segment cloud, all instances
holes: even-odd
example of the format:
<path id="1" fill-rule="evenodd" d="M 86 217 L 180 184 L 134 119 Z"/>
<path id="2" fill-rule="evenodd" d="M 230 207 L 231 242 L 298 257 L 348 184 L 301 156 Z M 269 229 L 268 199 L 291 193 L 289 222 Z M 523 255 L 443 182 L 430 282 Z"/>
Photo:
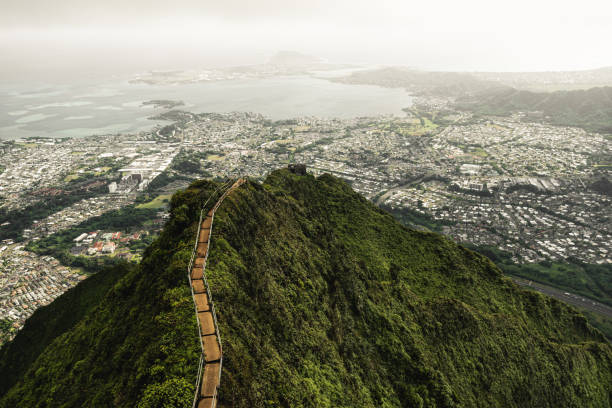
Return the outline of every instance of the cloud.
<path id="1" fill-rule="evenodd" d="M 240 20 L 258 18 L 270 19 L 279 18 L 299 19 L 324 15 L 330 8 L 330 3 L 322 0 L 299 1 L 293 0 L 262 0 L 256 1 L 234 0 L 215 1 L 211 0 L 180 0 L 171 2 L 158 0 L 103 0 L 65 0 L 54 2 L 46 0 L 3 0 L 1 20 L 5 23 L 13 26 L 30 25 L 46 25 L 67 24 L 71 25 L 108 24 L 122 24 L 171 18 L 190 17 L 208 18 L 213 17 L 229 20 Z M 339 2 L 349 6 L 350 2 Z"/>
<path id="2" fill-rule="evenodd" d="M 38 61 L 58 56 L 52 64 L 70 63 L 76 67 L 85 64 L 113 64 L 137 67 L 186 66 L 190 64 L 209 64 L 215 58 L 219 61 L 256 62 L 280 49 L 293 49 L 323 56 L 331 60 L 411 65 L 434 69 L 498 70 L 586 68 L 612 64 L 612 53 L 607 52 L 606 40 L 612 37 L 612 2 L 601 0 L 583 0 L 579 2 L 544 0 L 491 1 L 487 0 L 440 0 L 418 1 L 394 0 L 175 0 L 103 0 L 3 0 L 0 9 L 0 52 L 17 66 L 32 66 Z"/>

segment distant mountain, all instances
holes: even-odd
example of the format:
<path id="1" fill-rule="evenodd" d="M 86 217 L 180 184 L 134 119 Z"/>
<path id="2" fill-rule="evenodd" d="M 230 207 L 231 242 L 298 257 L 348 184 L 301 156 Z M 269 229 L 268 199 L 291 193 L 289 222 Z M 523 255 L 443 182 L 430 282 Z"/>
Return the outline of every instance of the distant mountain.
<path id="1" fill-rule="evenodd" d="M 604 86 L 612 86 L 612 67 L 604 67 L 602 68 L 587 70 L 563 71 L 521 72 L 476 72 L 470 73 L 476 77 L 484 80 L 497 82 L 504 85 L 523 90 L 527 90 L 539 92 L 543 91 L 568 90 L 587 89 Z"/>
<path id="2" fill-rule="evenodd" d="M 508 88 L 491 89 L 458 99 L 456 105 L 459 109 L 464 109 L 487 115 L 507 115 L 518 111 L 539 113 L 553 124 L 585 127 L 590 130 L 608 133 L 612 133 L 612 87 L 599 87 L 586 90 L 562 91 L 547 93 L 543 92 L 539 93 Z"/>
<path id="3" fill-rule="evenodd" d="M 315 64 L 320 64 L 324 62 L 323 60 L 317 57 L 312 56 L 292 51 L 280 51 L 268 60 L 268 64 L 274 65 L 291 66 L 309 66 Z"/>
<path id="4" fill-rule="evenodd" d="M 603 68 L 599 70 L 551 73 L 479 73 L 435 72 L 421 71 L 404 67 L 388 67 L 380 69 L 357 71 L 347 76 L 331 80 L 338 82 L 352 84 L 367 84 L 388 87 L 404 88 L 413 94 L 431 96 L 438 96 L 456 99 L 455 108 L 487 115 L 508 115 L 514 112 L 531 112 L 534 119 L 547 118 L 552 124 L 582 127 L 589 130 L 612 133 L 612 87 L 607 86 L 567 91 L 543 92 L 535 92 L 515 89 L 507 84 L 533 83 L 553 85 L 549 81 L 560 81 L 558 86 L 563 87 L 564 81 L 568 82 L 573 86 L 579 83 L 583 86 L 593 81 L 612 83 L 612 68 Z"/>
<path id="5" fill-rule="evenodd" d="M 496 83 L 479 79 L 467 73 L 447 72 L 434 72 L 422 71 L 404 67 L 387 67 L 378 69 L 352 72 L 349 76 L 333 79 L 334 81 L 351 84 L 365 84 L 396 88 L 404 88 L 410 92 L 420 94 L 420 93 L 438 96 L 462 96 L 467 94 L 471 94 L 494 88 L 498 88 L 503 87 Z"/>
<path id="6" fill-rule="evenodd" d="M 233 192 L 216 212 L 211 247 L 206 270 L 216 306 L 224 353 L 219 407 L 231 407 L 610 407 L 612 391 L 612 347 L 576 310 L 553 299 L 518 288 L 487 259 L 436 234 L 408 230 L 341 181 L 327 174 L 316 178 L 283 170 L 273 172 L 263 184 L 250 181 Z M 95 294 L 94 302 L 79 303 L 74 291 L 51 304 L 54 319 L 42 307 L 11 343 L 0 351 L 0 371 L 1 385 L 0 407 L 191 407 L 200 348 L 194 310 L 186 271 L 198 226 L 198 208 L 218 184 L 200 180 L 171 198 L 171 218 L 159 238 L 148 248 L 140 265 L 115 276 L 115 284 L 93 281 L 82 295 Z M 34 347 L 42 330 L 46 336 Z"/>

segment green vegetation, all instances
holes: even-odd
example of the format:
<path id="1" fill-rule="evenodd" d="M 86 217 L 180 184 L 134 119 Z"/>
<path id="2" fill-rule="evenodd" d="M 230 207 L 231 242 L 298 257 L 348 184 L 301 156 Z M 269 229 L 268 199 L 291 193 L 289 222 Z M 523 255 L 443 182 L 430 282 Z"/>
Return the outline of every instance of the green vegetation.
<path id="1" fill-rule="evenodd" d="M 298 125 L 298 121 L 294 119 L 286 119 L 284 120 L 279 120 L 272 122 L 272 125 L 275 126 L 281 127 L 290 126 L 294 126 Z"/>
<path id="2" fill-rule="evenodd" d="M 6 391 L 22 378 L 35 361 L 39 354 L 49 346 L 58 337 L 75 326 L 86 314 L 95 308 L 103 297 L 123 275 L 130 271 L 132 267 L 124 263 L 104 270 L 88 278 L 66 292 L 49 305 L 38 308 L 18 333 L 15 339 L 0 349 L 0 395 L 4 395 Z M 40 404 L 33 404 L 30 406 L 37 406 Z M 20 403 L 13 406 L 22 406 Z"/>
<path id="3" fill-rule="evenodd" d="M 74 181 L 79 179 L 79 175 L 75 174 L 69 174 L 68 176 L 64 177 L 64 181 L 67 182 L 69 182 Z"/>
<path id="4" fill-rule="evenodd" d="M 412 124 L 409 126 L 405 126 L 404 124 L 390 123 L 385 127 L 385 130 L 392 131 L 404 136 L 428 136 L 440 126 L 434 122 L 436 116 L 436 112 L 430 112 L 423 108 L 411 107 L 402 109 L 405 112 L 413 117 Z"/>
<path id="5" fill-rule="evenodd" d="M 193 179 L 179 174 L 174 174 L 168 171 L 164 171 L 148 184 L 147 189 L 149 191 L 154 191 L 162 189 L 171 183 L 177 181 L 190 181 Z"/>
<path id="6" fill-rule="evenodd" d="M 612 196 L 612 182 L 610 182 L 607 178 L 603 177 L 591 184 L 590 188 L 596 191 L 609 196 Z"/>
<path id="7" fill-rule="evenodd" d="M 610 265 L 601 265 L 585 264 L 576 259 L 565 262 L 545 262 L 526 264 L 517 264 L 512 261 L 512 255 L 495 247 L 467 245 L 467 247 L 488 257 L 506 274 L 517 276 L 549 285 L 558 289 L 565 290 L 591 298 L 612 306 L 611 300 L 612 276 Z M 423 227 L 432 231 L 441 232 L 443 227 L 448 222 L 442 222 L 408 208 L 395 209 L 382 205 L 381 207 L 392 214 L 402 224 L 412 228 Z M 612 341 L 612 321 L 603 315 L 581 309 L 590 324 L 603 332 Z"/>
<path id="8" fill-rule="evenodd" d="M 194 174 L 201 177 L 212 177 L 209 173 L 202 168 L 202 164 L 207 158 L 211 152 L 205 152 L 186 150 L 182 150 L 173 161 L 169 169 L 171 169 L 181 173 L 190 174 Z"/>
<path id="9" fill-rule="evenodd" d="M 609 318 L 601 314 L 591 312 L 585 309 L 580 309 L 581 311 L 586 317 L 590 324 L 591 324 L 602 332 L 608 338 L 611 343 L 612 341 L 612 319 Z"/>
<path id="10" fill-rule="evenodd" d="M 233 192 L 217 211 L 207 271 L 217 310 L 225 354 L 219 406 L 248 407 L 394 407 L 409 406 L 432 407 L 609 407 L 612 388 L 612 349 L 600 332 L 589 326 L 583 316 L 561 302 L 516 287 L 486 258 L 433 233 L 419 232 L 405 228 L 334 176 L 298 176 L 285 170 L 272 173 L 263 184 L 251 182 Z M 201 181 L 172 196 L 171 218 L 160 238 L 148 248 L 141 264 L 126 272 L 101 301 L 75 324 L 28 358 L 33 362 L 0 399 L 0 407 L 43 405 L 51 407 L 169 407 L 190 405 L 200 349 L 186 270 L 197 225 L 198 206 L 217 184 Z M 21 332 L 12 344 L 21 344 Z"/>
<path id="11" fill-rule="evenodd" d="M 22 209 L 7 211 L 0 209 L 0 225 L 9 221 L 9 225 L 0 228 L 0 240 L 8 238 L 20 239 L 23 230 L 31 227 L 34 220 L 41 220 L 79 201 L 99 195 L 107 191 L 107 184 L 101 180 L 91 179 L 87 182 L 75 183 L 75 181 L 70 182 L 59 194 L 55 195 L 45 196 L 41 200 Z"/>
<path id="12" fill-rule="evenodd" d="M 4 344 L 6 342 L 10 335 L 16 331 L 16 329 L 12 327 L 13 322 L 11 320 L 3 318 L 0 318 L 0 345 Z"/>
<path id="13" fill-rule="evenodd" d="M 406 226 L 413 228 L 419 226 L 424 227 L 430 231 L 441 232 L 443 227 L 446 225 L 453 225 L 450 221 L 443 222 L 436 220 L 428 214 L 421 213 L 407 207 L 397 208 L 394 209 L 389 206 L 383 204 L 379 207 L 390 213 L 401 223 Z"/>
<path id="14" fill-rule="evenodd" d="M 494 262 L 504 273 L 543 283 L 559 289 L 582 295 L 612 306 L 612 268 L 609 264 L 600 265 L 584 263 L 577 259 L 571 258 L 564 261 L 543 261 L 539 263 L 517 264 L 512 260 L 512 254 L 491 246 L 485 246 L 465 245 L 469 248 L 486 256 Z M 384 205 L 379 206 L 389 212 L 401 223 L 409 227 L 424 227 L 432 231 L 441 232 L 444 225 L 451 225 L 448 221 L 443 222 L 432 218 L 426 214 L 422 214 L 409 208 L 393 209 Z"/>
<path id="15" fill-rule="evenodd" d="M 491 258 L 504 273 L 532 280 L 593 299 L 612 307 L 612 266 L 608 264 L 600 265 L 582 263 L 576 259 L 570 259 L 566 262 L 559 262 L 543 261 L 539 263 L 523 264 L 515 264 L 511 259 L 511 254 L 492 247 L 478 247 L 473 249 Z"/>
<path id="16" fill-rule="evenodd" d="M 488 157 L 488 153 L 483 149 L 481 148 L 477 148 L 469 152 L 471 154 L 478 157 L 483 158 L 484 158 Z"/>
<path id="17" fill-rule="evenodd" d="M 162 100 L 151 100 L 149 101 L 145 101 L 141 104 L 144 106 L 151 105 L 155 107 L 155 108 L 172 109 L 184 105 L 184 101 Z"/>
<path id="18" fill-rule="evenodd" d="M 330 137 L 324 137 L 315 141 L 304 146 L 300 146 L 290 153 L 301 153 L 301 152 L 313 149 L 317 147 L 322 146 L 333 144 L 337 139 Z M 291 151 L 284 146 L 274 146 L 274 148 L 268 150 L 276 151 L 272 149 L 283 149 L 281 153 L 285 152 L 289 153 Z"/>
<path id="19" fill-rule="evenodd" d="M 599 87 L 586 90 L 558 91 L 549 93 L 545 92 L 538 93 L 510 88 L 499 88 L 476 93 L 459 99 L 457 103 L 458 108 L 472 111 L 479 114 L 488 115 L 508 115 L 516 111 L 529 112 L 541 112 L 541 115 L 534 115 L 533 119 L 540 120 L 544 118 L 557 125 L 575 126 L 582 127 L 588 130 L 606 133 L 612 133 L 612 87 Z"/>
<path id="20" fill-rule="evenodd" d="M 32 362 L 21 372 L 13 374 L 9 364 L 0 365 L 0 378 L 12 378 L 1 391 L 0 407 L 28 406 L 99 407 L 186 407 L 192 401 L 200 349 L 193 306 L 186 276 L 186 269 L 191 251 L 195 227 L 196 206 L 211 191 L 212 183 L 200 183 L 200 189 L 178 194 L 173 201 L 173 216 L 161 237 L 147 249 L 144 261 L 138 266 L 123 265 L 122 279 L 114 279 L 109 289 L 99 286 L 97 293 L 104 292 L 93 307 L 89 308 L 70 302 L 62 307 L 55 305 L 65 301 L 66 294 L 50 305 L 58 315 L 78 314 L 77 320 L 70 327 L 58 326 L 53 330 L 53 339 L 33 350 L 32 341 L 47 323 L 40 319 L 28 320 L 23 330 L 1 351 L 7 355 L 22 355 Z M 191 197 L 190 207 L 179 200 Z M 84 281 L 88 283 L 100 273 Z"/>
<path id="21" fill-rule="evenodd" d="M 73 255 L 69 252 L 74 244 L 73 240 L 83 233 L 100 230 L 111 230 L 129 232 L 135 228 L 143 227 L 148 222 L 156 218 L 158 209 L 148 208 L 136 208 L 131 205 L 118 210 L 114 210 L 88 220 L 71 228 L 63 230 L 37 241 L 29 242 L 27 249 L 40 255 L 51 255 L 67 266 L 79 267 L 89 272 L 97 272 L 118 261 L 118 259 L 106 257 L 93 258 Z M 132 245 L 147 245 L 150 241 L 138 242 Z"/>
<path id="22" fill-rule="evenodd" d="M 176 133 L 176 124 L 172 124 L 164 126 L 158 130 L 157 134 L 161 136 L 167 138 L 174 137 Z"/>
<path id="23" fill-rule="evenodd" d="M 175 163 L 173 167 L 177 170 L 184 173 L 201 173 L 202 169 L 201 168 L 201 164 L 197 161 L 185 159 Z"/>
<path id="24" fill-rule="evenodd" d="M 430 132 L 434 130 L 439 126 L 433 122 L 436 116 L 436 112 L 431 112 L 418 108 L 410 108 L 408 109 L 419 121 L 420 125 L 423 129 L 423 131 Z"/>
<path id="25" fill-rule="evenodd" d="M 148 202 L 140 204 L 135 208 L 142 209 L 159 209 L 167 206 L 169 203 L 171 196 L 170 194 L 163 194 L 156 197 L 152 200 Z"/>
<path id="26" fill-rule="evenodd" d="M 188 150 L 181 150 L 178 155 L 174 158 L 170 166 L 149 183 L 145 192 L 141 193 L 136 199 L 137 208 L 150 209 L 158 209 L 167 206 L 169 198 L 173 192 L 200 177 L 210 177 L 210 174 L 202 168 L 202 163 L 211 152 L 199 152 Z"/>

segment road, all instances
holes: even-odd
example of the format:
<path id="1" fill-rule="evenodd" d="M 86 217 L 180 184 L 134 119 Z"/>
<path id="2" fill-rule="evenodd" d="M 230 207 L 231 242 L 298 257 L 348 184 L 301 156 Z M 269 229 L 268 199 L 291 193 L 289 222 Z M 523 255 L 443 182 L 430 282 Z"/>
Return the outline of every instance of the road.
<path id="1" fill-rule="evenodd" d="M 521 286 L 529 288 L 557 299 L 577 307 L 612 318 L 612 308 L 606 305 L 583 296 L 574 294 L 535 282 L 511 276 L 510 276 L 514 282 Z"/>
<path id="2" fill-rule="evenodd" d="M 395 186 L 388 190 L 383 194 L 375 200 L 375 204 L 379 206 L 384 203 L 386 199 L 394 193 L 399 190 L 408 188 L 413 185 L 417 184 L 426 177 L 431 175 L 429 174 L 425 175 L 421 175 L 403 184 Z"/>

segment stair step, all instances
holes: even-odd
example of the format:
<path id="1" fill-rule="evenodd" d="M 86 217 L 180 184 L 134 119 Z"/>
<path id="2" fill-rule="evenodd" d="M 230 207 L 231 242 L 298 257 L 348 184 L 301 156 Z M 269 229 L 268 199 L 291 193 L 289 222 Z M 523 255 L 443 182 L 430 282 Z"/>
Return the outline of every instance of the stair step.
<path id="1" fill-rule="evenodd" d="M 211 230 L 209 229 L 203 229 L 201 230 L 200 231 L 198 243 L 207 243 L 209 240 Z"/>
<path id="2" fill-rule="evenodd" d="M 202 223 L 201 226 L 202 229 L 210 229 L 212 224 L 212 217 L 208 216 L 207 216 Z"/>
<path id="3" fill-rule="evenodd" d="M 207 251 L 208 247 L 208 243 L 198 243 L 197 250 L 197 252 L 196 253 L 198 258 L 202 258 L 206 256 Z"/>
<path id="4" fill-rule="evenodd" d="M 204 347 L 205 361 L 208 363 L 215 361 L 218 361 L 221 357 L 221 349 L 218 343 L 216 335 L 210 335 L 202 337 Z"/>
<path id="5" fill-rule="evenodd" d="M 192 268 L 191 280 L 192 279 L 202 279 L 203 277 L 203 266 L 196 266 Z"/>
<path id="6" fill-rule="evenodd" d="M 196 306 L 198 312 L 203 312 L 208 311 L 210 310 L 210 306 L 208 300 L 207 294 L 205 293 L 198 293 L 200 294 L 195 294 L 195 298 Z"/>
<path id="7" fill-rule="evenodd" d="M 191 282 L 194 292 L 194 293 L 198 294 L 199 293 L 206 293 L 206 289 L 203 280 L 192 280 Z"/>
<path id="8" fill-rule="evenodd" d="M 214 408 L 215 404 L 215 399 L 211 397 L 207 397 L 200 400 L 197 406 L 197 408 Z"/>
<path id="9" fill-rule="evenodd" d="M 211 311 L 204 312 L 198 312 L 198 318 L 200 322 L 201 332 L 203 336 L 215 334 L 214 322 Z"/>
<path id="10" fill-rule="evenodd" d="M 217 387 L 219 383 L 220 363 L 211 363 L 205 365 L 203 377 L 202 381 L 201 394 L 202 397 L 214 397 L 216 392 Z"/>

